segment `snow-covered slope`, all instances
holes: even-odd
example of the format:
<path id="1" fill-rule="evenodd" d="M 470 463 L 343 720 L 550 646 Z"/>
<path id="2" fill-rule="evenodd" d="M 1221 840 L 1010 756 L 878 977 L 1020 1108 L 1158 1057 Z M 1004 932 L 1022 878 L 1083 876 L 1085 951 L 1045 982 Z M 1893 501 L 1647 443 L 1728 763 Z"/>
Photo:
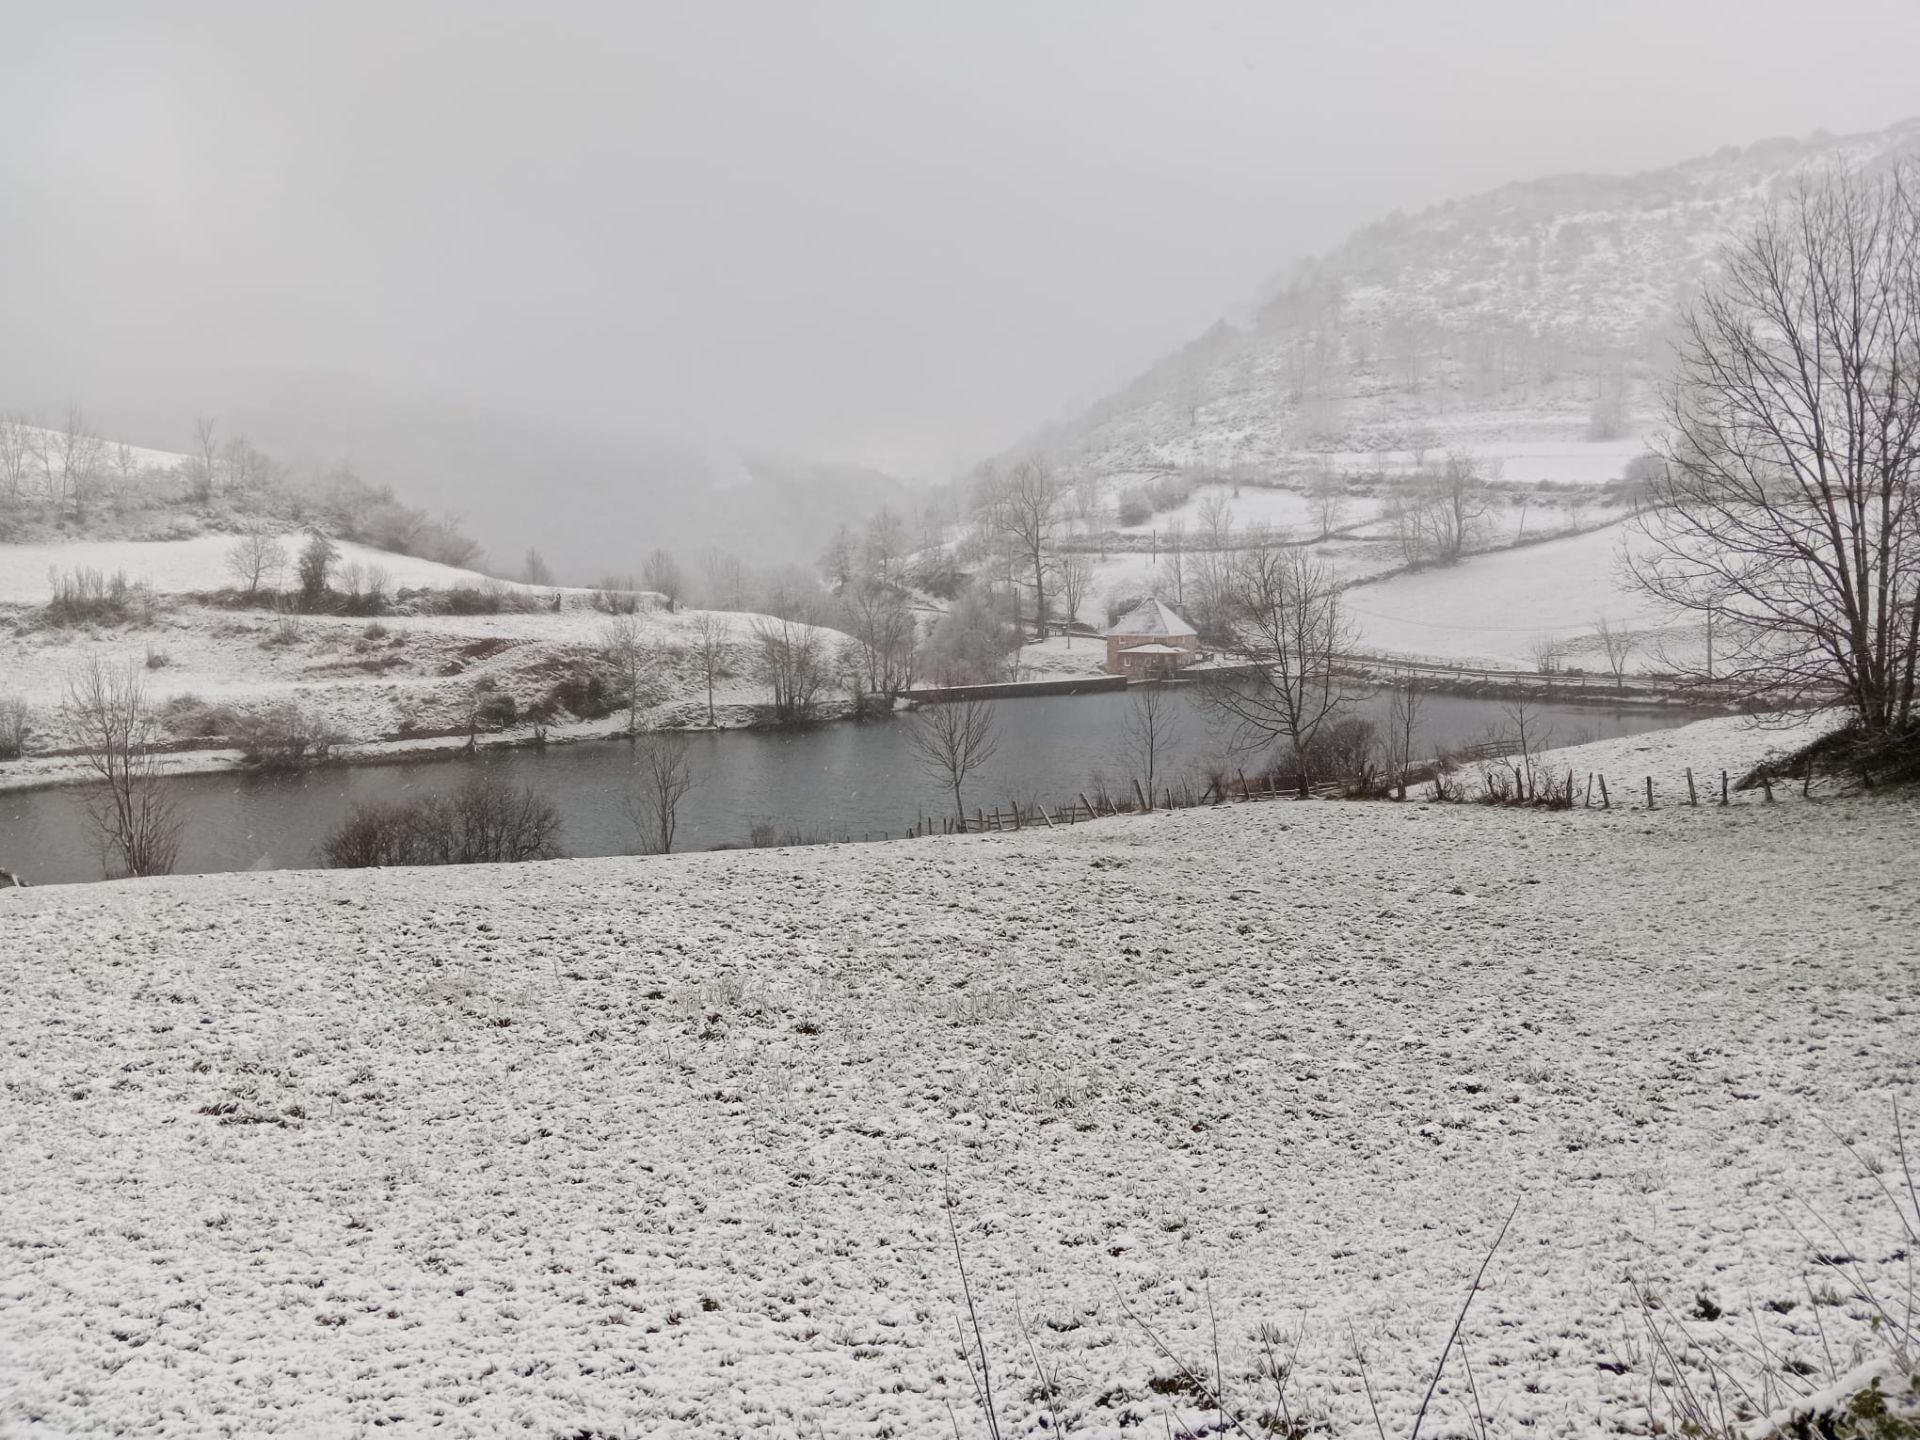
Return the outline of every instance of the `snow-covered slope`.
<path id="1" fill-rule="evenodd" d="M 1646 1336 L 1626 1276 L 1684 1308 L 1688 1339 L 1738 1368 L 1760 1350 L 1815 1390 L 1867 1335 L 1872 1312 L 1818 1264 L 1783 1201 L 1808 1204 L 1873 1279 L 1902 1294 L 1901 1235 L 1880 1185 L 1840 1148 L 1888 1155 L 1887 1099 L 1920 1081 L 1909 941 L 1920 900 L 1913 799 L 1877 796 L 1806 804 L 1519 815 L 1480 808 L 1285 803 L 1137 817 L 1060 830 L 879 845 L 433 872 L 268 873 L 0 893 L 0 1430 L 196 1436 L 363 1433 L 847 1436 L 985 1434 L 960 1350 L 973 1348 L 954 1252 L 963 1254 L 1007 1435 L 1053 1433 L 1042 1366 L 1073 1434 L 1097 1440 L 1206 1430 L 1212 1410 L 1159 1345 L 1225 1386 L 1252 1429 L 1275 1401 L 1262 1335 L 1294 1366 L 1286 1403 L 1338 1435 L 1374 1434 L 1368 1387 L 1389 1433 L 1404 1435 L 1477 1265 L 1509 1210 L 1514 1218 L 1461 1335 L 1493 1435 L 1648 1434 Z M 1458 1359 L 1442 1379 L 1428 1428 L 1466 1434 L 1474 1407 Z"/>
<path id="2" fill-rule="evenodd" d="M 1768 141 L 1634 176 L 1569 175 L 1519 184 L 1373 224 L 1319 260 L 1296 267 L 1239 321 L 1221 323 L 1129 386 L 1046 437 L 1054 448 L 1100 470 L 1171 464 L 1285 466 L 1307 451 L 1401 449 L 1410 444 L 1551 444 L 1579 440 L 1597 411 L 1613 407 L 1622 439 L 1643 431 L 1652 418 L 1648 383 L 1664 370 L 1665 343 L 1679 302 L 1700 283 L 1721 243 L 1741 232 L 1797 177 L 1832 166 L 1877 167 L 1920 152 L 1920 120 L 1871 135 Z"/>
<path id="3" fill-rule="evenodd" d="M 0 604 L 38 604 L 48 600 L 52 576 L 80 569 L 95 569 L 109 577 L 122 573 L 130 584 L 148 584 L 159 594 L 209 592 L 234 587 L 236 580 L 226 561 L 237 540 L 231 534 L 208 534 L 187 539 L 154 541 L 74 541 L 0 545 Z M 387 589 L 500 586 L 525 593 L 530 587 L 493 579 L 477 571 L 383 551 L 346 541 L 336 541 L 339 568 L 357 565 L 384 575 Z M 308 536 L 291 531 L 278 537 L 289 569 Z"/>

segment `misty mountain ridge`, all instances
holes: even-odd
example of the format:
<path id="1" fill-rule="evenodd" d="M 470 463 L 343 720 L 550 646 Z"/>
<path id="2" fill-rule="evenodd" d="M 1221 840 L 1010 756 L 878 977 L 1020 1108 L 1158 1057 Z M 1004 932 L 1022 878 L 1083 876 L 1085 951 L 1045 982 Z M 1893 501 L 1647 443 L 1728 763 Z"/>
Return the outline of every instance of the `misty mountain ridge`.
<path id="1" fill-rule="evenodd" d="M 1871 134 L 1769 140 L 1629 176 L 1574 174 L 1522 182 L 1368 225 L 1326 255 L 1291 266 L 1251 302 L 1111 395 L 1037 436 L 1034 443 L 1078 468 L 1114 473 L 1169 467 L 1293 469 L 1306 451 L 1361 452 L 1468 445 L 1502 439 L 1615 439 L 1648 432 L 1657 421 L 1657 394 L 1679 310 L 1711 269 L 1720 246 L 1746 231 L 1787 187 L 1828 167 L 1878 169 L 1920 155 L 1920 119 Z"/>

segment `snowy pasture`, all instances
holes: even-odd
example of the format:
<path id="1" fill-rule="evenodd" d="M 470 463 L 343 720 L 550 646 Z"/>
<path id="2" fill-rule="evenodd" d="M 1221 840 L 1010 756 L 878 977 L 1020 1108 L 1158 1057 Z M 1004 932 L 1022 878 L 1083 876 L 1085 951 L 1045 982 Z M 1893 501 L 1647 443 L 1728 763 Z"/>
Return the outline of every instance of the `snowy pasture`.
<path id="1" fill-rule="evenodd" d="M 1592 638 L 1600 618 L 1643 635 L 1628 663 L 1636 671 L 1653 662 L 1657 631 L 1665 631 L 1675 623 L 1621 574 L 1621 552 L 1628 533 L 1620 526 L 1606 526 L 1579 534 L 1464 558 L 1459 564 L 1396 575 L 1347 590 L 1344 603 L 1366 649 L 1411 657 L 1533 669 L 1532 647 L 1538 637 L 1552 637 L 1569 646 L 1569 662 L 1594 671 L 1606 669 L 1604 657 Z M 1678 633 L 1665 637 L 1668 651 L 1684 651 L 1691 643 Z"/>
<path id="2" fill-rule="evenodd" d="M 236 584 L 226 560 L 237 540 L 233 535 L 208 534 L 188 539 L 151 541 L 73 541 L 0 545 L 0 604 L 44 604 L 50 596 L 53 575 L 91 568 L 109 577 L 122 573 L 131 584 L 147 583 L 159 594 L 220 590 Z M 499 586 L 525 592 L 526 586 L 493 579 L 476 571 L 382 551 L 347 541 L 335 541 L 339 554 L 337 569 L 357 564 L 382 570 L 389 591 L 400 588 L 436 588 Z M 293 563 L 307 537 L 299 531 L 278 537 L 287 559 L 285 581 L 291 583 Z"/>
<path id="3" fill-rule="evenodd" d="M 1785 805 L 1548 814 L 1391 804 L 1279 803 L 1127 818 L 1061 830 L 848 847 L 431 872 L 271 873 L 0 893 L 0 1428 L 30 1433 L 273 1434 L 984 1435 L 964 1360 L 958 1235 L 1008 1435 L 1040 1433 L 1050 1405 L 1081 1436 L 1157 1435 L 1210 1414 L 1159 1345 L 1223 1381 L 1250 1417 L 1275 1404 L 1261 1333 L 1294 1365 L 1287 1405 L 1346 1434 L 1372 1431 L 1355 1343 L 1389 1432 L 1403 1435 L 1475 1268 L 1505 1215 L 1516 1211 L 1463 1335 L 1496 1434 L 1645 1433 L 1645 1336 L 1626 1278 L 1651 1286 L 1701 1343 L 1730 1356 L 1759 1337 L 1818 1382 L 1865 1330 L 1867 1308 L 1815 1262 L 1781 1208 L 1790 1193 L 1814 1205 L 1871 1274 L 1900 1243 L 1880 1190 L 1838 1143 L 1889 1153 L 1888 1099 L 1914 1103 L 1920 1048 L 1910 944 L 1920 913 L 1915 800 L 1864 796 Z M 1469 1402 L 1457 1364 L 1441 1384 L 1428 1432 L 1466 1433 Z"/>

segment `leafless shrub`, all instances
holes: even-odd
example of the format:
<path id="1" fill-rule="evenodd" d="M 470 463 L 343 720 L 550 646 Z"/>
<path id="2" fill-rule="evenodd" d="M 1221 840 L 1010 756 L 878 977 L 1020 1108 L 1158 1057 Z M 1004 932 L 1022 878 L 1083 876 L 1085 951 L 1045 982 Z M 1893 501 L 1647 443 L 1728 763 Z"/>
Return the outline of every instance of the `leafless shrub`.
<path id="1" fill-rule="evenodd" d="M 246 762 L 267 769 L 294 768 L 306 762 L 326 759 L 339 736 L 323 720 L 292 702 L 282 702 L 238 717 L 229 733 Z"/>
<path id="2" fill-rule="evenodd" d="M 52 575 L 52 594 L 45 613 L 50 622 L 59 626 L 95 622 L 146 622 L 152 618 L 153 592 L 145 583 L 130 583 L 123 571 L 109 576 L 97 568 L 79 567 Z"/>
<path id="3" fill-rule="evenodd" d="M 360 803 L 320 846 L 322 863 L 335 868 L 378 866 L 524 862 L 555 857 L 562 822 L 553 805 L 527 787 L 486 772 L 474 776 L 449 795 L 427 795 L 410 800 Z"/>
<path id="4" fill-rule="evenodd" d="M 15 759 L 24 753 L 27 741 L 32 732 L 33 713 L 25 701 L 15 696 L 0 696 L 0 760 Z"/>

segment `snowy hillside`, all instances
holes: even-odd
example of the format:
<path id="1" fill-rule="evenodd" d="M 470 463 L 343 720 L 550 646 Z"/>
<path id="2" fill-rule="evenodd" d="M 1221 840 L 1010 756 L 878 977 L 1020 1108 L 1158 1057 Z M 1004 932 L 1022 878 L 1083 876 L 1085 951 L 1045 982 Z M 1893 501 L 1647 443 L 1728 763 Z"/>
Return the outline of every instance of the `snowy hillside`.
<path id="1" fill-rule="evenodd" d="M 1104 821 L 1057 831 L 801 850 L 422 872 L 268 873 L 0 892 L 0 1254 L 0 1432 L 226 1435 L 362 1433 L 860 1436 L 986 1434 L 962 1355 L 974 1349 L 954 1248 L 963 1256 L 1006 1433 L 1123 1437 L 1206 1432 L 1214 1409 L 1184 1374 L 1218 1375 L 1249 1426 L 1279 1405 L 1268 1356 L 1289 1360 L 1286 1407 L 1334 1435 L 1405 1433 L 1478 1263 L 1512 1211 L 1427 1422 L 1431 1433 L 1555 1437 L 1650 1432 L 1648 1342 L 1627 1276 L 1669 1299 L 1691 1342 L 1737 1368 L 1762 1351 L 1808 1391 L 1876 1342 L 1851 1275 L 1903 1294 L 1902 1237 L 1881 1185 L 1841 1148 L 1891 1154 L 1888 1096 L 1912 1097 L 1920 1039 L 1911 981 L 1913 799 L 1871 796 L 1770 806 L 1524 814 L 1470 807 L 1282 803 Z M 1789 1195 L 1841 1237 L 1802 1233 Z M 1815 1259 L 1840 1243 L 1854 1255 L 1844 1276 Z"/>
<path id="2" fill-rule="evenodd" d="M 1578 441 L 1592 428 L 1630 439 L 1654 418 L 1649 384 L 1660 374 L 1677 305 L 1698 285 L 1720 243 L 1744 230 L 1794 178 L 1832 165 L 1875 167 L 1920 152 L 1920 120 L 1875 135 L 1768 141 L 1630 177 L 1570 175 L 1518 184 L 1370 226 L 1322 258 L 1295 267 L 1237 321 L 1223 322 L 1131 385 L 1045 437 L 1047 447 L 1101 471 L 1162 465 L 1288 467 L 1308 452 Z"/>
<path id="3" fill-rule="evenodd" d="M 236 583 L 227 561 L 236 541 L 232 534 L 209 534 L 173 541 L 74 541 L 0 545 L 0 604 L 33 604 L 46 602 L 54 575 L 78 569 L 94 569 L 107 576 L 124 575 L 129 584 L 147 584 L 160 594 L 216 591 Z M 530 587 L 494 579 L 478 571 L 378 550 L 348 541 L 336 541 L 340 565 L 379 571 L 389 589 L 499 586 L 516 592 L 533 593 Z M 287 557 L 295 556 L 306 539 L 305 533 L 292 531 L 273 537 Z"/>

